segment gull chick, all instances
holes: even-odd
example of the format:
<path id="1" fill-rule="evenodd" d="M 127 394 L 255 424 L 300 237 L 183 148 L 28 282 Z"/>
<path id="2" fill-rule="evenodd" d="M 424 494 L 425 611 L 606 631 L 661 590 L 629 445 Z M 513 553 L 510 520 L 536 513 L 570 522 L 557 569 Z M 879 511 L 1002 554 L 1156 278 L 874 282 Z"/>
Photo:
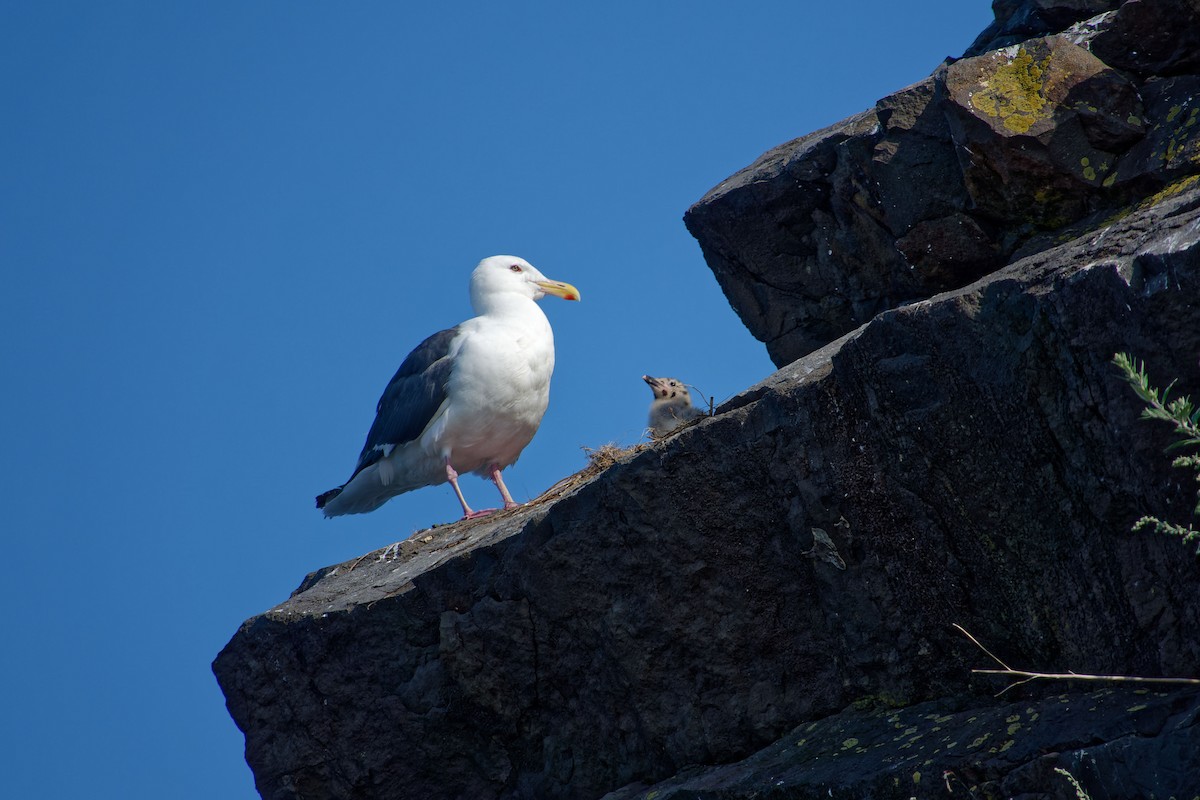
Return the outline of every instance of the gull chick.
<path id="1" fill-rule="evenodd" d="M 643 375 L 642 379 L 649 385 L 655 395 L 649 409 L 648 424 L 652 438 L 661 438 L 685 423 L 702 416 L 706 415 L 704 411 L 693 406 L 689 391 L 683 382 L 674 378 L 660 378 Z"/>

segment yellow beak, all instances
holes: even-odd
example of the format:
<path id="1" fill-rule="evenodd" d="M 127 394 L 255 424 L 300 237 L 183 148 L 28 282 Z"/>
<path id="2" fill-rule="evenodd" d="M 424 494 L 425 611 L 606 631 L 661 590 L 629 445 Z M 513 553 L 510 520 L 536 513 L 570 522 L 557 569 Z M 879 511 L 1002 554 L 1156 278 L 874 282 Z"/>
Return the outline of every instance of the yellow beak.
<path id="1" fill-rule="evenodd" d="M 533 282 L 547 294 L 553 295 L 566 300 L 580 301 L 580 293 L 573 285 L 564 282 L 546 280 Z"/>

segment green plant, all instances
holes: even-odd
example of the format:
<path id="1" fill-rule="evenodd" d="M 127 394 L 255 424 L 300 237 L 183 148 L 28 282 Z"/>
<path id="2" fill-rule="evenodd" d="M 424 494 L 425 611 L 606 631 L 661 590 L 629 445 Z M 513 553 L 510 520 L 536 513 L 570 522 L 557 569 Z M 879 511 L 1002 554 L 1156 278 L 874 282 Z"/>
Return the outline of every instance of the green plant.
<path id="1" fill-rule="evenodd" d="M 1055 767 L 1054 772 L 1065 776 L 1075 790 L 1076 794 L 1077 800 L 1091 800 L 1090 796 L 1070 772 L 1060 767 Z"/>
<path id="2" fill-rule="evenodd" d="M 1151 386 L 1144 363 L 1136 360 L 1126 353 L 1117 353 L 1113 358 L 1113 362 L 1121 371 L 1124 378 L 1146 405 L 1141 414 L 1141 418 L 1168 422 L 1174 426 L 1177 439 L 1166 450 L 1200 446 L 1200 410 L 1195 407 L 1188 396 L 1168 400 L 1169 393 L 1174 386 L 1174 381 L 1161 391 Z M 1200 555 L 1200 531 L 1186 525 L 1179 525 L 1151 516 L 1144 516 L 1132 526 L 1135 531 L 1152 528 L 1157 532 L 1181 537 L 1185 544 L 1197 543 L 1197 555 Z M 1173 466 L 1196 470 L 1196 479 L 1200 483 L 1200 454 L 1193 453 L 1175 458 Z M 1200 488 L 1198 488 L 1195 515 L 1200 517 Z"/>

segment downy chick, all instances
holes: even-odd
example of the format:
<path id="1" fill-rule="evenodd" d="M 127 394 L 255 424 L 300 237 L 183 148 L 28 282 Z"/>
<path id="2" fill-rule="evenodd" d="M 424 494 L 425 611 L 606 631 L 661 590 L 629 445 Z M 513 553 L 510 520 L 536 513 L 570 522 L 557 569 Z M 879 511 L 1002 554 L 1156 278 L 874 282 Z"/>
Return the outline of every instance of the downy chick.
<path id="1" fill-rule="evenodd" d="M 661 438 L 685 423 L 702 416 L 706 415 L 704 411 L 693 406 L 689 391 L 682 381 L 672 378 L 659 378 L 643 375 L 643 379 L 651 388 L 654 393 L 654 399 L 649 408 L 648 425 L 652 438 Z"/>

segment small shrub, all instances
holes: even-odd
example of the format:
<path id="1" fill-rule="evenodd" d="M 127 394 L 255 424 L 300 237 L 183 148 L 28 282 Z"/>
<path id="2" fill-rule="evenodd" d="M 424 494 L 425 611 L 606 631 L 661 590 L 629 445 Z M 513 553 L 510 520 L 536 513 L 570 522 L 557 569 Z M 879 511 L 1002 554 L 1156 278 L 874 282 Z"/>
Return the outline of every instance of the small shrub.
<path id="1" fill-rule="evenodd" d="M 1200 446 L 1200 411 L 1187 396 L 1169 399 L 1169 394 L 1174 385 L 1174 381 L 1161 391 L 1151 386 L 1143 362 L 1138 362 L 1126 353 L 1117 353 L 1112 360 L 1121 371 L 1124 378 L 1146 405 L 1141 414 L 1142 419 L 1166 421 L 1174 426 L 1177 439 L 1167 448 L 1168 452 L 1176 449 Z M 1151 516 L 1144 516 L 1133 525 L 1134 532 L 1152 527 L 1156 532 L 1181 537 L 1185 544 L 1197 544 L 1197 555 L 1200 555 L 1200 531 L 1186 525 L 1179 525 Z M 1194 470 L 1200 483 L 1200 454 L 1192 453 L 1174 458 L 1173 466 Z M 1197 491 L 1197 503 L 1193 513 L 1200 518 L 1200 487 Z"/>

